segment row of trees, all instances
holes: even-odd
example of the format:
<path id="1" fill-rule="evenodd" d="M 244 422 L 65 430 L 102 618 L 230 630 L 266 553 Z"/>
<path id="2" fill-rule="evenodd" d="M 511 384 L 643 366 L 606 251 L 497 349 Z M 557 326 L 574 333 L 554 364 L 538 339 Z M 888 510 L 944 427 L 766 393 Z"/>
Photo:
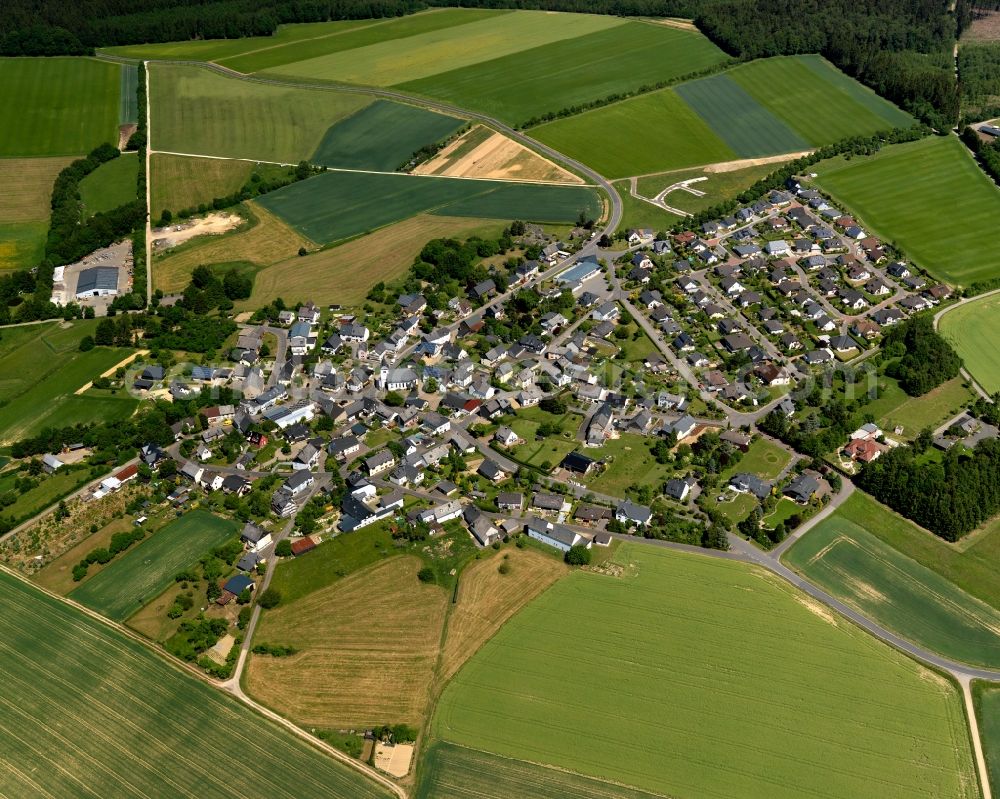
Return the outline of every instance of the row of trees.
<path id="1" fill-rule="evenodd" d="M 940 464 L 920 459 L 921 454 L 915 446 L 896 447 L 863 468 L 856 480 L 858 486 L 894 510 L 949 541 L 957 540 L 1000 511 L 1000 440 L 985 439 L 978 444 L 970 455 L 958 452 L 961 448 L 949 450 Z"/>

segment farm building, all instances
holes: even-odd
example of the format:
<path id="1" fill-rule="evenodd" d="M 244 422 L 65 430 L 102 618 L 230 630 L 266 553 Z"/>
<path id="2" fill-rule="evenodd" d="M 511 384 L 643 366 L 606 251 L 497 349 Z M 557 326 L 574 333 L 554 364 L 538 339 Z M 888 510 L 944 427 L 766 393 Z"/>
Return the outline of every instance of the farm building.
<path id="1" fill-rule="evenodd" d="M 118 269 L 114 267 L 91 267 L 80 272 L 78 278 L 75 297 L 79 299 L 89 297 L 113 296 L 117 294 L 118 280 Z"/>

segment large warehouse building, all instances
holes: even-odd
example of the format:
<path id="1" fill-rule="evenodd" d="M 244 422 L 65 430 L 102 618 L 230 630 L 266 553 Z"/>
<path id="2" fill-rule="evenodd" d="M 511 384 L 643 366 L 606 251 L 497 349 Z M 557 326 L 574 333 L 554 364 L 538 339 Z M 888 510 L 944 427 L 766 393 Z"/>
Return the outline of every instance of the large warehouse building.
<path id="1" fill-rule="evenodd" d="M 80 272 L 75 295 L 77 299 L 89 297 L 112 296 L 117 295 L 118 279 L 118 269 L 114 267 L 91 267 Z"/>

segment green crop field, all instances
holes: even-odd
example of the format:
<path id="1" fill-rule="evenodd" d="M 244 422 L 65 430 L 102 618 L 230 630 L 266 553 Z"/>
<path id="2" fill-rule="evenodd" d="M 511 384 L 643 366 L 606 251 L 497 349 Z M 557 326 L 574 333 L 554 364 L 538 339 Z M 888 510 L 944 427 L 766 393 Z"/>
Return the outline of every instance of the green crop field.
<path id="1" fill-rule="evenodd" d="M 858 524 L 848 517 L 858 515 L 856 508 L 846 513 L 835 512 L 795 543 L 784 556 L 786 563 L 811 581 L 854 608 L 905 638 L 952 659 L 993 668 L 1000 666 L 1000 612 L 966 594 L 945 578 L 905 556 L 869 532 L 865 527 L 877 523 L 877 516 L 867 525 Z"/>
<path id="2" fill-rule="evenodd" d="M 441 696 L 431 731 L 437 738 L 682 799 L 707 796 L 779 799 L 808 796 L 906 798 L 918 796 L 977 797 L 978 793 L 961 702 L 955 685 L 879 642 L 773 576 L 740 563 L 626 543 L 614 556 L 625 572 L 619 577 L 576 571 L 558 582 L 505 625 L 459 672 Z"/>
<path id="3" fill-rule="evenodd" d="M 330 40 L 356 29 L 384 24 L 393 20 L 364 19 L 314 23 L 301 23 L 280 25 L 273 35 L 230 39 L 188 40 L 177 42 L 127 45 L 115 47 L 99 48 L 104 52 L 123 58 L 165 60 L 184 60 L 226 62 L 228 66 L 232 60 L 253 53 L 264 59 L 277 51 L 288 53 L 300 52 L 309 47 L 317 48 L 319 54 L 332 48 Z M 240 69 L 246 73 L 254 69 Z M 294 56 L 287 60 L 298 60 Z"/>
<path id="4" fill-rule="evenodd" d="M 633 21 L 604 30 L 544 45 L 414 81 L 398 84 L 397 88 L 451 102 L 463 107 L 484 112 L 514 124 L 545 113 L 598 99 L 704 69 L 722 61 L 726 55 L 700 33 L 647 22 Z"/>
<path id="5" fill-rule="evenodd" d="M 262 196 L 258 202 L 308 238 L 320 243 L 329 243 L 365 233 L 421 213 L 492 219 L 522 219 L 540 222 L 574 222 L 581 211 L 594 218 L 601 214 L 597 193 L 590 188 L 519 184 L 508 182 L 345 172 L 329 172 Z"/>
<path id="6" fill-rule="evenodd" d="M 139 403 L 128 395 L 101 397 L 75 395 L 75 391 L 129 355 L 129 350 L 99 347 L 84 353 L 76 351 L 80 338 L 95 331 L 96 319 L 76 323 L 62 331 L 57 323 L 25 327 L 15 334 L 6 330 L 0 340 L 0 442 L 7 443 L 36 433 L 47 426 L 63 426 L 128 418 Z"/>
<path id="7" fill-rule="evenodd" d="M 623 177 L 657 172 L 734 159 L 737 155 L 678 95 L 674 89 L 666 89 L 559 120 L 531 129 L 530 136 L 592 167 L 606 177 Z"/>
<path id="8" fill-rule="evenodd" d="M 463 120 L 406 104 L 379 100 L 330 127 L 310 161 L 330 167 L 351 168 L 393 172 L 408 160 L 413 153 L 426 145 L 432 144 L 455 132 L 464 124 Z"/>
<path id="9" fill-rule="evenodd" d="M 480 799 L 485 796 L 502 797 L 531 797 L 535 799 L 661 799 L 659 796 L 560 770 L 508 758 L 502 758 L 486 752 L 436 741 L 425 756 L 415 799 Z"/>
<path id="10" fill-rule="evenodd" d="M 5 766 L 0 772 L 0 795 L 15 797 L 41 796 L 134 797 L 167 796 L 191 799 L 208 796 L 232 799 L 255 796 L 289 799 L 385 799 L 391 795 L 349 767 L 320 753 L 289 731 L 260 716 L 239 702 L 162 660 L 143 645 L 7 573 L 0 574 L 0 596 L 5 612 L 0 620 L 0 740 Z"/>
<path id="11" fill-rule="evenodd" d="M 0 58 L 0 103 L 4 121 L 0 128 L 0 156 L 32 156 L 83 155 L 104 142 L 117 144 L 117 133 L 121 69 L 119 65 L 83 58 Z"/>
<path id="12" fill-rule="evenodd" d="M 156 64 L 150 68 L 151 146 L 160 151 L 211 155 L 292 163 L 309 158 L 316 150 L 330 126 L 369 104 L 370 98 L 325 91 L 257 84 L 226 77 L 200 67 Z"/>
<path id="13" fill-rule="evenodd" d="M 859 217 L 868 229 L 885 239 L 893 241 L 915 262 L 943 280 L 963 286 L 1000 276 L 1000 228 L 994 222 L 1000 214 L 1000 191 L 985 175 L 959 140 L 953 136 L 941 136 L 885 148 L 875 156 L 836 160 L 816 166 L 817 183 Z"/>
<path id="14" fill-rule="evenodd" d="M 139 110 L 137 106 L 138 70 L 138 65 L 122 65 L 121 70 L 119 110 L 119 124 L 137 123 Z"/>
<path id="15" fill-rule="evenodd" d="M 98 169 L 86 176 L 80 183 L 80 192 L 85 214 L 90 215 L 108 211 L 137 198 L 137 180 L 139 168 L 139 156 L 133 153 L 129 153 L 102 164 Z"/>
<path id="16" fill-rule="evenodd" d="M 984 342 L 994 342 L 1000 340 L 1000 294 L 977 299 L 969 303 L 955 307 L 941 317 L 939 323 L 940 331 L 962 358 L 966 368 L 985 390 L 991 394 L 1000 390 L 1000 348 L 984 346 Z"/>
<path id="17" fill-rule="evenodd" d="M 821 146 L 849 136 L 869 135 L 896 127 L 910 127 L 915 121 L 912 117 L 838 70 L 819 55 L 804 55 L 757 60 L 735 68 L 728 73 L 729 77 L 765 108 L 781 120 L 812 146 Z"/>
<path id="18" fill-rule="evenodd" d="M 741 157 L 767 156 L 809 149 L 809 143 L 782 120 L 776 117 L 750 94 L 728 72 L 679 85 L 675 91 L 710 127 L 724 141 Z"/>
<path id="19" fill-rule="evenodd" d="M 71 598 L 117 621 L 123 621 L 161 593 L 173 581 L 174 575 L 192 566 L 213 548 L 219 546 L 237 533 L 237 523 L 213 515 L 205 511 L 194 510 L 175 520 L 126 551 L 70 593 Z"/>
<path id="20" fill-rule="evenodd" d="M 379 86 L 386 86 L 411 81 L 477 64 L 484 60 L 484 53 L 493 57 L 522 52 L 625 24 L 622 20 L 607 16 L 576 14 L 558 14 L 541 11 L 520 11 L 481 18 L 471 18 L 464 24 L 435 29 L 402 38 L 385 38 L 392 33 L 390 26 L 361 32 L 373 34 L 374 42 L 287 64 L 266 71 L 300 78 L 319 79 Z"/>
<path id="21" fill-rule="evenodd" d="M 174 212 L 204 203 L 210 203 L 215 197 L 222 197 L 237 191 L 249 178 L 254 165 L 247 161 L 216 159 L 194 158 L 156 153 L 152 155 L 150 169 L 151 209 L 154 219 L 166 208 Z"/>
<path id="22" fill-rule="evenodd" d="M 976 681 L 972 686 L 981 739 L 993 793 L 1000 791 L 1000 687 L 993 684 Z"/>

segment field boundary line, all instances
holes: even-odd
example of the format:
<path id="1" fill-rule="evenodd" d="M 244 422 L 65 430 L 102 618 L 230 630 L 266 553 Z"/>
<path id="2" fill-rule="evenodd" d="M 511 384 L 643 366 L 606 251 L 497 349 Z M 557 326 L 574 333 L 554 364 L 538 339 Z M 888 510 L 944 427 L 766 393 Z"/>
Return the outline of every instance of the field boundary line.
<path id="1" fill-rule="evenodd" d="M 70 606 L 90 618 L 114 630 L 140 645 L 156 657 L 181 671 L 190 675 L 223 694 L 227 694 L 264 717 L 277 724 L 336 760 L 347 765 L 382 786 L 388 789 L 400 799 L 408 799 L 404 789 L 369 766 L 346 755 L 273 711 L 262 706 L 250 698 L 212 679 L 192 665 L 180 660 L 136 632 L 65 596 L 59 594 L 34 582 L 19 572 L 0 562 L 0 571 L 20 581 L 60 602 Z"/>
<path id="2" fill-rule="evenodd" d="M 152 278 L 152 231 L 151 208 L 151 160 L 152 146 L 150 80 L 149 62 L 144 60 L 143 65 L 146 107 L 145 111 L 146 121 L 145 166 L 145 248 L 146 290 L 146 306 L 148 307 L 151 303 L 153 291 Z"/>
<path id="3" fill-rule="evenodd" d="M 99 377 L 110 377 L 120 368 L 126 366 L 131 363 L 139 357 L 147 355 L 150 351 L 147 349 L 141 349 L 136 351 L 102 373 Z M 89 381 L 74 392 L 74 395 L 80 395 L 84 393 L 93 386 L 93 381 Z"/>
<path id="4" fill-rule="evenodd" d="M 982 738 L 979 730 L 974 701 L 971 690 L 971 679 L 967 676 L 958 676 L 958 680 L 962 692 L 969 733 L 973 747 L 973 756 L 976 763 L 980 786 L 982 799 L 992 799 L 990 779 L 982 744 Z"/>
<path id="5" fill-rule="evenodd" d="M 581 184 L 527 179 L 506 179 L 430 174 L 425 174 L 342 167 L 330 167 L 325 167 L 327 172 L 351 173 L 422 178 L 430 178 L 450 180 L 465 180 L 501 184 L 544 185 L 571 188 L 600 188 L 594 183 L 585 183 Z M 269 164 L 283 166 L 295 166 L 297 164 L 242 157 L 229 157 L 185 152 L 150 150 L 152 154 L 197 158 L 212 160 L 235 161 L 259 164 Z"/>

